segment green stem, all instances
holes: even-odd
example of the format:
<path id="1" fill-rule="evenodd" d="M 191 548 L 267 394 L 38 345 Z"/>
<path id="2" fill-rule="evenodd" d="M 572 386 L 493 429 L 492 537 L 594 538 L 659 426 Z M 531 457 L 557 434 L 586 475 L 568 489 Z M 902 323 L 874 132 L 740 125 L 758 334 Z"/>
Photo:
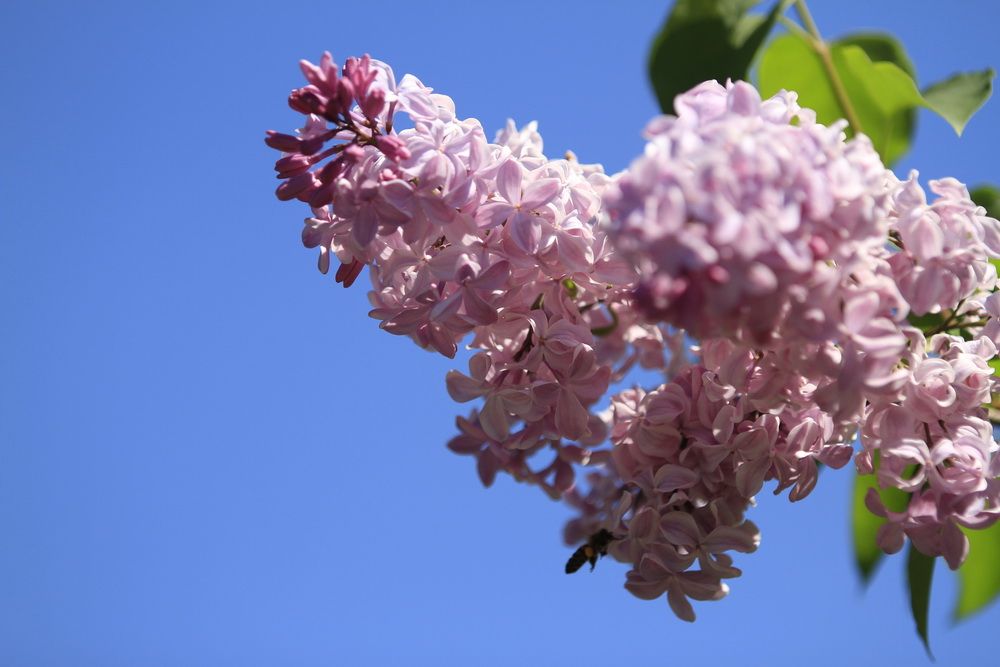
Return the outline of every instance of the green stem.
<path id="1" fill-rule="evenodd" d="M 811 43 L 813 48 L 821 60 L 838 102 L 842 109 L 851 128 L 856 134 L 861 132 L 862 128 L 846 90 L 834 64 L 831 53 L 806 5 L 805 0 L 795 0 L 794 5 L 800 20 L 812 38 Z"/>
<path id="2" fill-rule="evenodd" d="M 785 16 L 779 16 L 778 21 L 790 31 L 794 33 L 808 43 L 812 44 L 813 37 L 807 32 L 797 23 Z"/>

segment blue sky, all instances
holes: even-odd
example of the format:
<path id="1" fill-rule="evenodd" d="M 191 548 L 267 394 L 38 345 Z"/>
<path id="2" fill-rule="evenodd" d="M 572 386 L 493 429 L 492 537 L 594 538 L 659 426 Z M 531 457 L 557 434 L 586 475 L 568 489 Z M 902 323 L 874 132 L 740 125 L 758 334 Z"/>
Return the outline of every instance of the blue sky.
<path id="1" fill-rule="evenodd" d="M 14 1 L 0 7 L 5 160 L 0 161 L 0 306 L 4 310 L 0 370 L 0 665 L 512 665 L 578 665 L 610 660 L 647 664 L 860 665 L 926 661 L 907 614 L 900 557 L 889 561 L 864 595 L 850 563 L 847 516 L 850 473 L 824 473 L 816 493 L 798 505 L 764 495 L 752 515 L 764 532 L 760 551 L 737 559 L 745 573 L 724 602 L 700 604 L 694 626 L 675 620 L 664 601 L 640 602 L 622 590 L 624 567 L 605 560 L 593 574 L 563 575 L 568 551 L 559 536 L 566 509 L 506 480 L 484 491 L 469 461 L 445 450 L 458 407 L 447 398 L 442 377 L 455 363 L 381 332 L 369 318 L 363 280 L 346 292 L 315 270 L 315 253 L 299 246 L 303 206 L 274 200 L 273 152 L 262 144 L 263 130 L 295 127 L 284 96 L 300 82 L 297 59 L 370 53 L 455 98 L 460 113 L 497 130 L 507 118 L 538 121 L 550 156 L 572 148 L 582 159 L 619 171 L 641 148 L 640 128 L 656 109 L 643 72 L 646 49 L 668 3 L 653 2 L 376 3 L 311 3 L 280 11 L 276 2 L 71 3 Z M 939 2 L 813 2 L 814 17 L 827 36 L 864 28 L 891 29 L 906 43 L 923 85 L 958 70 L 1000 66 L 996 27 L 1000 11 L 991 0 Z M 993 100 L 958 140 L 941 119 L 921 114 L 915 149 L 900 168 L 977 183 L 999 182 L 1000 100 Z M 933 594 L 931 628 L 939 665 L 963 665 L 994 654 L 1000 606 L 952 628 L 952 576 L 939 566 Z"/>

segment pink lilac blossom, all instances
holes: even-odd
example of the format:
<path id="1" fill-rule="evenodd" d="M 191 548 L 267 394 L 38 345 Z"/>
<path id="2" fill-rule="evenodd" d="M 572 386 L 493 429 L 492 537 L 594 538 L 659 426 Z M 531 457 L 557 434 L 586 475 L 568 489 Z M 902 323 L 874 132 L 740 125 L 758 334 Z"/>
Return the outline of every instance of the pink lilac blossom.
<path id="1" fill-rule="evenodd" d="M 956 309 L 961 301 L 978 289 L 991 290 L 996 278 L 996 269 L 987 259 L 1000 257 L 1000 228 L 995 220 L 985 215 L 985 211 L 972 202 L 965 187 L 953 178 L 931 181 L 930 188 L 939 197 L 930 205 L 914 171 L 895 193 L 890 220 L 891 229 L 898 237 L 901 248 L 889 258 L 894 280 L 915 314 L 924 314 Z"/>
<path id="2" fill-rule="evenodd" d="M 708 81 L 677 99 L 678 117 L 663 116 L 648 124 L 646 150 L 608 191 L 606 201 L 614 244 L 641 272 L 637 293 L 639 305 L 650 318 L 671 322 L 699 338 L 728 337 L 766 348 L 778 341 L 823 342 L 846 335 L 838 308 L 824 308 L 822 296 L 837 296 L 853 270 L 886 273 L 874 257 L 885 242 L 892 181 L 866 137 L 844 142 L 842 122 L 829 127 L 815 123 L 815 114 L 798 106 L 793 92 L 762 101 L 754 87 L 740 81 L 727 87 Z M 866 300 L 874 293 L 879 302 L 865 306 L 867 316 L 892 319 L 897 297 L 889 287 L 866 290 Z"/>
<path id="3" fill-rule="evenodd" d="M 863 451 L 858 454 L 858 465 L 863 473 L 875 469 L 875 452 L 878 456 L 877 476 L 881 488 L 897 488 L 913 495 L 902 513 L 888 509 L 875 489 L 870 490 L 865 503 L 873 513 L 886 519 L 878 534 L 878 545 L 889 553 L 900 551 L 907 536 L 920 551 L 930 556 L 943 556 L 951 569 L 957 569 L 968 553 L 968 540 L 959 528 L 988 528 L 1000 515 L 1000 456 L 984 404 L 989 402 L 997 383 L 987 362 L 998 354 L 996 345 L 985 336 L 969 341 L 945 334 L 936 334 L 927 346 L 921 333 L 913 329 L 911 351 L 908 360 L 912 373 L 896 396 L 870 403 L 862 432 Z"/>
<path id="4" fill-rule="evenodd" d="M 761 536 L 746 514 L 767 481 L 797 502 L 814 489 L 820 464 L 837 469 L 849 463 L 860 426 L 863 448 L 855 462 L 862 473 L 877 472 L 879 484 L 913 494 L 905 512 L 891 512 L 873 495 L 868 507 L 887 520 L 878 541 L 886 551 L 898 551 L 907 536 L 919 550 L 957 565 L 967 550 L 958 526 L 977 528 L 994 522 L 1000 507 L 1000 460 L 983 407 L 995 388 L 990 366 L 1000 338 L 993 258 L 1000 250 L 1000 225 L 971 203 L 963 186 L 952 179 L 931 182 L 938 199 L 929 205 L 914 174 L 903 183 L 884 167 L 865 136 L 845 142 L 842 123 L 824 126 L 788 92 L 763 101 L 749 84 L 706 82 L 676 99 L 677 114 L 650 122 L 646 150 L 624 173 L 613 177 L 567 153 L 563 159 L 547 158 L 535 123 L 519 128 L 511 121 L 489 142 L 478 120 L 458 118 L 454 102 L 408 74 L 397 83 L 390 67 L 368 57 L 348 59 L 341 71 L 326 53 L 318 65 L 300 64 L 308 85 L 291 92 L 288 104 L 306 118 L 296 134 L 268 133 L 266 143 L 284 154 L 276 163 L 279 199 L 299 199 L 312 207 L 301 236 L 306 247 L 317 248 L 323 274 L 337 257 L 336 281 L 348 287 L 369 267 L 371 316 L 385 329 L 452 359 L 463 342 L 472 352 L 467 372 L 449 371 L 445 387 L 456 402 L 478 402 L 447 446 L 474 459 L 481 482 L 489 487 L 501 471 L 567 503 L 576 513 L 563 532 L 569 545 L 606 530 L 611 534 L 610 556 L 630 565 L 625 588 L 642 599 L 665 597 L 678 618 L 694 620 L 692 601 L 725 597 L 729 579 L 739 576 L 730 552 L 753 552 Z M 601 400 L 636 367 L 662 374 L 660 387 L 619 390 L 604 411 Z M 948 321 L 930 343 L 906 319 L 913 314 L 947 312 Z M 400 131 L 400 113 L 413 125 Z"/>

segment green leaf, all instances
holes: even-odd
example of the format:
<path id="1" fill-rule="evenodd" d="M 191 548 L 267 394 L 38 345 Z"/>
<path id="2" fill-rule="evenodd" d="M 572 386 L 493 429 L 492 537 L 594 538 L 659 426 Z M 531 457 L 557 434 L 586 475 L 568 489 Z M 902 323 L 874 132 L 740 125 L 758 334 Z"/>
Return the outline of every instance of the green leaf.
<path id="1" fill-rule="evenodd" d="M 982 107 L 992 94 L 992 82 L 996 72 L 992 68 L 981 71 L 958 74 L 924 89 L 923 96 L 927 106 L 948 121 L 956 132 L 960 136 L 972 115 Z"/>
<path id="2" fill-rule="evenodd" d="M 877 488 L 876 475 L 856 475 L 853 494 L 852 528 L 855 562 L 863 583 L 867 585 L 874 573 L 876 567 L 883 557 L 883 553 L 876 543 L 876 535 L 879 528 L 886 520 L 873 514 L 866 508 L 864 500 L 869 488 Z"/>
<path id="3" fill-rule="evenodd" d="M 774 39 L 762 54 L 758 70 L 759 88 L 763 97 L 770 97 L 783 89 L 797 91 L 799 98 L 799 103 L 814 110 L 819 122 L 826 124 L 844 117 L 844 113 L 828 80 L 820 57 L 808 42 L 794 34 L 785 34 Z"/>
<path id="4" fill-rule="evenodd" d="M 970 542 L 970 550 L 967 558 L 957 573 L 959 584 L 959 590 L 954 611 L 955 620 L 961 620 L 983 609 L 1000 596 L 1000 522 L 985 530 L 975 530 L 963 529 Z"/>
<path id="5" fill-rule="evenodd" d="M 908 150 L 914 125 L 913 114 L 923 101 L 912 78 L 902 69 L 892 62 L 874 62 L 863 49 L 857 46 L 834 44 L 831 48 L 832 58 L 844 84 L 848 96 L 858 116 L 863 131 L 872 140 L 873 144 L 886 163 L 894 163 Z"/>
<path id="6" fill-rule="evenodd" d="M 767 15 L 752 15 L 747 12 L 757 4 L 757 0 L 677 0 L 662 29 L 654 41 L 649 58 L 649 76 L 661 108 L 666 113 L 673 113 L 673 100 L 677 95 L 706 80 L 746 79 L 751 63 L 773 27 L 779 13 L 780 2 L 776 2 Z"/>
<path id="7" fill-rule="evenodd" d="M 871 513 L 865 505 L 864 499 L 870 487 L 879 491 L 883 504 L 892 512 L 903 512 L 909 501 L 909 494 L 895 488 L 879 489 L 876 474 L 869 475 L 856 475 L 855 479 L 852 502 L 852 531 L 855 561 L 863 584 L 868 584 L 884 554 L 878 547 L 876 541 L 877 531 L 887 520 Z M 879 453 L 875 451 L 873 464 L 877 472 L 879 462 Z M 903 476 L 908 478 L 916 469 L 912 467 L 904 471 Z"/>
<path id="8" fill-rule="evenodd" d="M 971 190 L 970 195 L 973 201 L 978 205 L 982 206 L 987 209 L 987 214 L 991 217 L 1000 219 L 1000 188 L 990 185 L 981 185 Z"/>
<path id="9" fill-rule="evenodd" d="M 933 659 L 930 647 L 928 632 L 928 615 L 933 571 L 935 559 L 921 553 L 910 544 L 908 548 L 907 567 L 907 582 L 910 600 L 911 611 L 915 622 L 917 632 L 922 641 L 929 656 Z"/>
<path id="10" fill-rule="evenodd" d="M 921 315 L 917 315 L 911 312 L 907 317 L 909 324 L 919 329 L 926 334 L 931 331 L 939 329 L 945 323 L 945 319 L 943 313 L 929 313 Z"/>
<path id="11" fill-rule="evenodd" d="M 916 80 L 916 72 L 913 64 L 901 43 L 893 36 L 887 33 L 869 32 L 871 33 L 855 33 L 837 40 L 834 44 L 841 45 L 853 45 L 862 48 L 873 62 L 889 62 L 895 64 L 912 78 Z"/>
<path id="12" fill-rule="evenodd" d="M 836 46 L 859 46 L 873 62 L 885 62 L 894 64 L 909 76 L 912 80 L 916 80 L 916 70 L 902 44 L 890 34 L 870 32 L 872 33 L 856 33 L 837 40 Z M 917 108 L 909 107 L 893 113 L 888 121 L 890 137 L 886 140 L 892 147 L 892 159 L 885 161 L 892 163 L 908 151 L 915 135 L 917 120 Z"/>
<path id="13" fill-rule="evenodd" d="M 887 164 L 895 163 L 909 148 L 915 125 L 914 110 L 924 103 L 908 71 L 913 66 L 892 37 L 873 34 L 863 34 L 848 37 L 829 46 L 832 61 L 861 126 L 859 130 L 870 138 L 876 150 Z M 816 111 L 818 122 L 829 124 L 843 118 L 847 115 L 836 94 L 822 59 L 810 42 L 796 34 L 786 34 L 774 40 L 762 56 L 759 71 L 759 84 L 763 96 L 771 96 L 783 88 L 798 92 L 800 104 Z M 874 61 L 873 57 L 893 58 L 893 61 Z M 852 127 L 847 134 L 853 136 Z"/>
<path id="14" fill-rule="evenodd" d="M 994 74 L 992 70 L 960 75 L 931 87 L 922 95 L 914 82 L 914 68 L 902 47 L 892 36 L 877 33 L 864 33 L 849 36 L 828 45 L 831 61 L 861 128 L 855 129 L 867 135 L 885 163 L 892 164 L 908 150 L 914 133 L 916 109 L 924 106 L 943 116 L 960 134 L 969 118 L 989 98 Z M 848 115 L 838 99 L 823 60 L 810 38 L 790 32 L 775 39 L 762 54 L 759 70 L 759 85 L 762 95 L 770 96 L 782 89 L 795 90 L 802 105 L 814 109 L 819 122 L 829 124 Z"/>

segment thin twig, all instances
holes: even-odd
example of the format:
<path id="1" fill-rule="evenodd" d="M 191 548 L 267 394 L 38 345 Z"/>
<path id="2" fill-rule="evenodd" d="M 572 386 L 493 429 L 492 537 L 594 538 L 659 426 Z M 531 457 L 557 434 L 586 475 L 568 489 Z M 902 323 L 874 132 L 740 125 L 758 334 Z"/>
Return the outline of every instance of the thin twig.
<path id="1" fill-rule="evenodd" d="M 835 67 L 830 49 L 824 40 L 804 0 L 795 0 L 795 8 L 798 16 L 811 37 L 810 43 L 819 57 L 826 72 L 838 102 L 841 107 L 850 126 L 856 134 L 862 132 L 862 127 L 842 81 Z"/>

